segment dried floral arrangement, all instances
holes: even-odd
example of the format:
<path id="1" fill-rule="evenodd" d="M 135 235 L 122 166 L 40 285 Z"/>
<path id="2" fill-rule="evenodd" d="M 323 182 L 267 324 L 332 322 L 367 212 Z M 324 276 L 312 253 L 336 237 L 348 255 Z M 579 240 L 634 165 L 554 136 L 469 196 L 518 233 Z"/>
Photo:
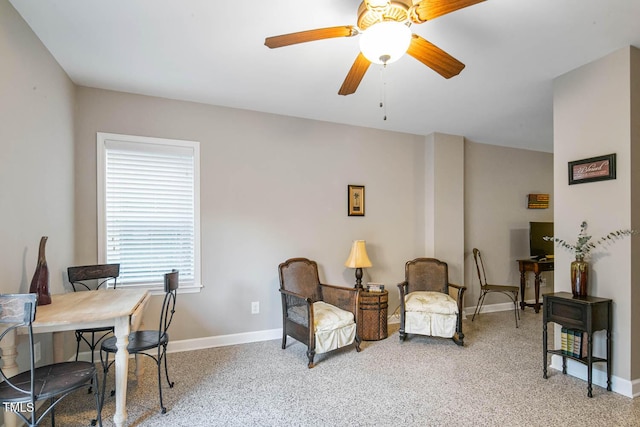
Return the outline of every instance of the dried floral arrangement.
<path id="1" fill-rule="evenodd" d="M 637 230 L 626 229 L 613 231 L 593 241 L 592 236 L 587 234 L 587 221 L 582 221 L 576 243 L 572 244 L 563 239 L 551 236 L 544 236 L 543 239 L 547 241 L 553 241 L 561 247 L 568 250 L 572 251 L 577 259 L 583 259 L 588 256 L 593 249 L 605 243 L 611 243 L 621 238 L 637 234 Z"/>

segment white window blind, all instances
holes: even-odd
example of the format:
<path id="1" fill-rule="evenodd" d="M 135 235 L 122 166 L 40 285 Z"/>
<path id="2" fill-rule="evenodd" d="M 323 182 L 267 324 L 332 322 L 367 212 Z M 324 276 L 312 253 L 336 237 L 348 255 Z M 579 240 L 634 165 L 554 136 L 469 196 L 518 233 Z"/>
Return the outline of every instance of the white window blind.
<path id="1" fill-rule="evenodd" d="M 98 167 L 99 258 L 102 263 L 120 263 L 120 275 L 117 286 L 143 286 L 162 289 L 164 273 L 176 268 L 180 273 L 180 289 L 198 289 L 200 285 L 199 222 L 199 144 L 195 142 L 110 134 L 98 133 Z"/>

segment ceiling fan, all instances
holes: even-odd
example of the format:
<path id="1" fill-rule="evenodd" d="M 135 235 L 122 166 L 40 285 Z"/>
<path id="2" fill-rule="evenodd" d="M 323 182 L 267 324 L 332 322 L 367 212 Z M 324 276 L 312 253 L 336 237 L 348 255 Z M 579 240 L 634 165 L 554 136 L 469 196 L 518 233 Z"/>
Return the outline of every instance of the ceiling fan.
<path id="1" fill-rule="evenodd" d="M 413 23 L 420 24 L 438 17 L 486 0 L 364 0 L 358 7 L 357 26 L 349 25 L 315 29 L 265 38 L 265 45 L 271 49 L 301 43 L 325 39 L 361 35 L 360 46 L 361 51 L 356 58 L 338 93 L 342 95 L 348 95 L 355 92 L 371 63 L 387 64 L 395 61 L 406 52 L 447 79 L 459 74 L 465 65 L 417 34 L 412 34 L 408 27 Z"/>

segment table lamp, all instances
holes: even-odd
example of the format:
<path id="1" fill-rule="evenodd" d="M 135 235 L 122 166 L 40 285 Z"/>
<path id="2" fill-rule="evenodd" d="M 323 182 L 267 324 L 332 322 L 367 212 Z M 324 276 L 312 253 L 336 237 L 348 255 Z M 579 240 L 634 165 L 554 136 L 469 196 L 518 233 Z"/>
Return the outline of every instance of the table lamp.
<path id="1" fill-rule="evenodd" d="M 349 268 L 356 268 L 355 274 L 356 280 L 355 288 L 362 288 L 362 274 L 363 276 L 362 268 L 368 268 L 372 266 L 371 262 L 368 257 L 364 240 L 355 240 L 352 245 L 350 253 L 348 258 L 345 263 L 345 266 Z"/>

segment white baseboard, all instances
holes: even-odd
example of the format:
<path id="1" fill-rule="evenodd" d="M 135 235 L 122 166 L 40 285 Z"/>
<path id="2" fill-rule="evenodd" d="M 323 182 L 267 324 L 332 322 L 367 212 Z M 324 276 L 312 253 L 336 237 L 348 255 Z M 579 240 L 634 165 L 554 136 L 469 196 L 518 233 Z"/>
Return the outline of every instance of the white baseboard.
<path id="1" fill-rule="evenodd" d="M 282 328 L 242 333 L 175 341 L 169 343 L 168 352 L 180 352 L 256 342 L 278 339 L 282 339 Z M 630 381 L 612 375 L 612 390 L 617 393 L 632 398 L 640 397 L 640 379 Z M 567 360 L 567 373 L 583 380 L 587 381 L 587 373 L 586 366 L 571 360 Z M 501 303 L 483 306 L 481 313 L 486 313 L 513 310 L 513 303 Z M 606 388 L 606 372 L 593 368 L 593 384 Z M 560 356 L 554 355 L 551 360 L 550 368 L 562 372 L 562 360 Z M 399 315 L 392 314 L 388 318 L 388 324 L 399 323 Z M 90 360 L 89 352 L 81 352 L 80 360 Z M 475 307 L 466 307 L 464 311 L 465 315 L 472 315 Z"/>
<path id="2" fill-rule="evenodd" d="M 168 348 L 168 352 L 179 352 L 226 346 L 278 339 L 282 338 L 282 328 L 274 329 L 235 334 L 205 337 L 201 338 L 175 341 L 170 342 Z M 513 303 L 501 303 L 497 304 L 484 305 L 481 311 L 483 313 L 513 310 Z M 388 316 L 388 323 L 391 324 L 399 323 L 399 314 L 392 314 Z M 80 352 L 80 360 L 90 360 L 90 356 L 89 352 Z M 472 315 L 475 307 L 465 307 L 463 315 Z"/>
<path id="3" fill-rule="evenodd" d="M 501 303 L 497 304 L 483 305 L 482 310 L 479 312 L 484 313 L 497 312 L 513 310 L 513 303 Z M 472 316 L 475 310 L 475 306 L 473 307 L 467 307 L 463 309 L 463 319 Z M 395 313 L 388 316 L 388 324 L 395 324 L 399 323 L 399 313 Z"/>
<path id="4" fill-rule="evenodd" d="M 215 336 L 169 342 L 168 352 L 179 352 L 218 347 L 256 342 L 278 339 L 282 339 L 282 328 L 258 331 L 244 333 Z"/>
<path id="5" fill-rule="evenodd" d="M 200 338 L 175 341 L 170 341 L 167 350 L 170 353 L 196 350 L 210 348 L 241 344 L 271 340 L 282 338 L 282 328 L 276 329 L 226 335 L 206 337 Z M 80 352 L 79 360 L 87 361 L 91 360 L 89 351 Z M 96 352 L 96 362 L 99 363 L 98 349 Z M 73 356 L 70 360 L 75 360 Z"/>
<path id="6" fill-rule="evenodd" d="M 633 398 L 637 398 L 640 397 L 640 379 L 636 379 L 636 380 L 631 381 L 631 388 L 632 396 Z"/>
<path id="7" fill-rule="evenodd" d="M 612 375 L 611 379 L 612 385 L 612 391 L 627 397 L 634 398 L 640 396 L 640 380 L 629 381 Z M 567 358 L 567 374 L 585 381 L 585 396 L 587 392 L 587 366 L 583 364 Z M 594 365 L 592 372 L 592 383 L 606 389 L 607 384 L 606 372 L 596 368 L 605 367 L 604 363 L 598 363 Z M 549 367 L 562 373 L 562 357 L 557 355 L 553 355 Z"/>
<path id="8" fill-rule="evenodd" d="M 513 302 L 507 302 L 503 303 L 491 304 L 488 305 L 486 304 L 481 307 L 480 313 L 486 313 L 508 311 L 514 309 Z M 465 315 L 469 316 L 473 316 L 475 310 L 475 306 L 471 307 L 466 307 L 464 310 Z M 518 308 L 519 310 L 519 303 Z"/>
<path id="9" fill-rule="evenodd" d="M 274 329 L 227 335 L 207 337 L 176 341 L 169 342 L 168 352 L 179 352 L 241 344 L 278 339 L 282 338 L 282 328 Z M 513 304 L 507 302 L 503 304 L 493 304 L 483 306 L 482 312 L 495 312 L 513 310 Z M 399 315 L 393 314 L 388 317 L 388 324 L 399 323 Z M 463 315 L 473 314 L 474 307 L 467 307 L 464 311 Z"/>

